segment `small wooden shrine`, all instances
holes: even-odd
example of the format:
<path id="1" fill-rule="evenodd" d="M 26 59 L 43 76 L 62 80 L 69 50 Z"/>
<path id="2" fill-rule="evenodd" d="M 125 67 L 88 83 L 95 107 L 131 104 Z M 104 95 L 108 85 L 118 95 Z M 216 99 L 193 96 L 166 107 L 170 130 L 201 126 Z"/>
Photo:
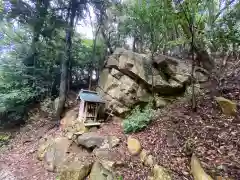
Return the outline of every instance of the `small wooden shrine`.
<path id="1" fill-rule="evenodd" d="M 79 101 L 80 100 L 79 112 L 78 116 L 78 120 L 83 122 L 86 126 L 89 125 L 89 126 L 100 125 L 100 124 L 101 123 L 97 122 L 97 118 L 100 106 L 103 104 L 104 104 L 104 100 L 101 97 L 97 92 L 88 90 L 83 90 L 83 89 L 79 92 L 78 97 Z"/>

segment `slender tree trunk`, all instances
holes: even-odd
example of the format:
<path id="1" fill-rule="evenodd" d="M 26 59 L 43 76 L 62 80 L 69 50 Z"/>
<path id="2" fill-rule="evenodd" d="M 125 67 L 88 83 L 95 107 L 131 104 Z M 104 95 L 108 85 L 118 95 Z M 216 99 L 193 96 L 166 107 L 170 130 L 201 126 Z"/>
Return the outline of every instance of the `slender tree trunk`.
<path id="1" fill-rule="evenodd" d="M 133 38 L 132 51 L 135 52 L 136 52 L 136 38 L 135 37 Z"/>
<path id="2" fill-rule="evenodd" d="M 96 60 L 96 49 L 97 37 L 100 29 L 100 25 L 97 29 L 97 30 L 95 34 L 93 45 L 92 57 L 92 61 L 89 70 L 89 90 L 91 90 L 92 84 L 93 67 L 93 63 L 97 63 Z"/>
<path id="3" fill-rule="evenodd" d="M 153 64 L 154 58 L 154 54 L 155 53 L 151 52 L 151 62 L 152 60 L 151 66 L 152 80 L 152 95 L 154 99 L 154 94 L 155 96 L 154 91 L 154 75 Z"/>
<path id="4" fill-rule="evenodd" d="M 233 54 L 233 58 L 237 59 L 237 44 L 235 43 L 232 44 Z"/>
<path id="5" fill-rule="evenodd" d="M 200 39 L 194 39 L 194 40 L 193 44 L 191 48 L 196 52 L 196 59 L 202 67 L 209 71 L 211 71 L 215 66 L 214 60 L 211 57 L 207 51 L 205 46 L 202 40 Z M 183 31 L 187 38 L 191 38 L 192 36 L 191 30 L 187 23 L 182 23 L 181 26 L 183 30 Z"/>
<path id="6" fill-rule="evenodd" d="M 91 90 L 92 84 L 92 67 L 90 67 L 89 70 L 89 80 L 88 81 L 89 85 L 88 89 Z"/>
<path id="7" fill-rule="evenodd" d="M 68 85 L 67 92 L 69 92 L 72 86 L 72 64 L 70 59 L 69 64 L 68 77 Z"/>
<path id="8" fill-rule="evenodd" d="M 59 121 L 61 117 L 61 115 L 63 112 L 66 100 L 67 91 L 68 75 L 69 66 L 71 58 L 71 54 L 72 40 L 73 31 L 74 19 L 76 15 L 76 8 L 77 4 L 76 0 L 72 0 L 69 7 L 70 7 L 69 11 L 72 13 L 67 13 L 71 15 L 70 18 L 70 22 L 68 27 L 66 31 L 66 54 L 63 58 L 62 60 L 61 71 L 61 79 L 60 86 L 59 99 L 58 106 L 56 114 L 56 115 Z M 68 20 L 68 17 L 67 18 Z"/>
<path id="9" fill-rule="evenodd" d="M 114 51 L 112 47 L 109 39 L 106 35 L 103 29 L 103 27 L 101 27 L 101 32 L 106 45 L 108 47 L 110 54 L 113 54 Z"/>
<path id="10" fill-rule="evenodd" d="M 192 17 L 192 22 L 191 22 L 192 24 L 190 25 L 191 37 L 191 48 L 192 64 L 191 75 L 192 91 L 192 111 L 195 112 L 197 111 L 196 97 L 195 92 L 194 72 L 195 66 L 194 49 L 194 39 L 195 41 L 194 36 L 195 36 L 194 31 L 194 17 Z"/>

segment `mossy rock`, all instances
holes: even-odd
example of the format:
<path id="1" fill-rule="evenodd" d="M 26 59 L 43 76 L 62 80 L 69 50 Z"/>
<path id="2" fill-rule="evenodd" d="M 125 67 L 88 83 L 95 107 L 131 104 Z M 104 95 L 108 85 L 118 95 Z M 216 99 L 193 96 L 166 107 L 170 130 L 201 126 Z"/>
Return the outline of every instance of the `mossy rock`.
<path id="1" fill-rule="evenodd" d="M 0 134 L 0 147 L 4 146 L 4 145 L 8 144 L 9 140 L 10 142 L 11 136 L 10 134 Z"/>
<path id="2" fill-rule="evenodd" d="M 92 166 L 92 163 L 86 163 L 76 162 L 72 162 L 71 164 L 64 168 L 61 172 L 59 176 L 59 180 L 84 180 L 88 175 L 91 170 Z"/>

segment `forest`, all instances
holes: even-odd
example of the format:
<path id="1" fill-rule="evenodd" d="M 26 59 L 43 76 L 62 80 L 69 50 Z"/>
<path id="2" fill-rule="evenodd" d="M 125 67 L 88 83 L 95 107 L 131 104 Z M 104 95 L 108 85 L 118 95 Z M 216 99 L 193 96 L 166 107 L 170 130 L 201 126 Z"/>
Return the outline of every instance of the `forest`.
<path id="1" fill-rule="evenodd" d="M 1 148 L 0 163 L 11 157 L 13 162 L 0 165 L 0 180 L 8 180 L 7 176 L 12 180 L 48 180 L 113 179 L 135 180 L 145 179 L 160 180 L 181 179 L 185 180 L 240 179 L 240 139 L 238 105 L 240 101 L 239 91 L 240 83 L 240 0 L 234 0 L 38 0 L 0 0 L 0 144 Z M 76 97 L 81 89 L 97 91 L 106 102 L 106 110 L 104 116 L 106 120 L 101 127 L 93 131 L 102 135 L 93 134 L 92 130 L 75 123 L 79 106 L 76 101 Z M 82 148 L 82 156 L 87 157 L 89 162 L 83 166 L 84 172 L 75 169 L 70 172 L 70 165 L 65 167 L 66 161 L 56 156 L 56 152 L 75 152 L 73 142 Z M 100 144 L 106 140 L 106 136 L 111 137 L 107 144 L 115 151 L 129 152 L 118 160 L 99 161 L 93 160 L 89 156 L 104 156 Z M 43 155 L 39 159 L 39 148 L 44 138 L 48 145 L 43 147 Z M 42 162 L 47 161 L 47 169 L 40 166 L 38 160 Z M 74 132 L 67 127 L 69 119 L 75 122 L 71 126 Z M 107 175 L 99 178 L 103 168 Z M 118 147 L 113 147 L 115 142 L 114 138 L 118 139 Z M 96 140 L 95 145 L 88 145 L 92 139 Z M 29 169 L 24 166 L 24 162 L 33 166 Z M 25 154 L 18 158 L 14 154 Z M 76 160 L 68 158 L 68 163 Z M 124 161 L 129 162 L 127 166 L 123 165 Z M 141 162 L 135 157 L 139 154 Z M 63 146 L 72 149 L 67 151 Z M 59 124 L 65 126 L 59 129 Z"/>

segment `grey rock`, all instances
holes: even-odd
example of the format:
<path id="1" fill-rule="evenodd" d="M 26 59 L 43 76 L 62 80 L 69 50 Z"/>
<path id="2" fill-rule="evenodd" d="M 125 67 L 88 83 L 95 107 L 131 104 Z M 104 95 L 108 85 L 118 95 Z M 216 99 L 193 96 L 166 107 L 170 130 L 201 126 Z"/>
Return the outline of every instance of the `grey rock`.
<path id="1" fill-rule="evenodd" d="M 87 148 L 92 148 L 101 147 L 102 143 L 103 144 L 105 137 L 93 132 L 88 132 L 90 133 L 85 133 L 77 138 L 77 144 L 83 146 Z"/>

